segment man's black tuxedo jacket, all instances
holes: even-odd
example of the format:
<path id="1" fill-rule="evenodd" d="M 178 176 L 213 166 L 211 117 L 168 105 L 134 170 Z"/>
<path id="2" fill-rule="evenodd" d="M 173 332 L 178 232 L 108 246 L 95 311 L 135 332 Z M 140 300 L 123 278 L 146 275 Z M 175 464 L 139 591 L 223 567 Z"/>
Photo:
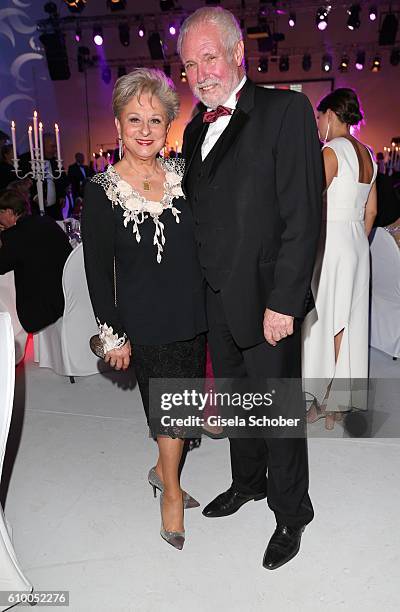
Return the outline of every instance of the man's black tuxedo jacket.
<path id="1" fill-rule="evenodd" d="M 83 197 L 83 188 L 87 181 L 93 174 L 89 167 L 90 166 L 83 165 L 84 170 L 86 175 L 86 179 L 84 177 L 79 165 L 77 163 L 71 164 L 68 169 L 68 178 L 70 183 L 72 187 L 72 193 L 75 200 L 78 197 Z"/>
<path id="2" fill-rule="evenodd" d="M 51 217 L 34 215 L 20 218 L 16 225 L 6 230 L 1 233 L 0 262 L 0 274 L 5 274 L 13 269 L 15 277 L 16 299 L 17 312 L 22 326 L 27 332 L 36 332 L 54 322 L 63 314 L 64 304 L 64 299 L 62 287 L 62 275 L 65 262 L 71 250 L 67 236 Z"/>
<path id="3" fill-rule="evenodd" d="M 262 89 L 247 79 L 229 124 L 211 151 L 212 163 L 201 162 L 200 150 L 207 128 L 200 112 L 190 123 L 184 132 L 183 151 L 186 165 L 183 188 L 193 210 L 199 255 L 204 274 L 210 285 L 221 292 L 226 318 L 235 341 L 241 347 L 248 347 L 264 341 L 263 316 L 266 308 L 302 319 L 313 305 L 310 285 L 320 230 L 322 202 L 322 159 L 313 110 L 305 95 L 287 90 Z"/>

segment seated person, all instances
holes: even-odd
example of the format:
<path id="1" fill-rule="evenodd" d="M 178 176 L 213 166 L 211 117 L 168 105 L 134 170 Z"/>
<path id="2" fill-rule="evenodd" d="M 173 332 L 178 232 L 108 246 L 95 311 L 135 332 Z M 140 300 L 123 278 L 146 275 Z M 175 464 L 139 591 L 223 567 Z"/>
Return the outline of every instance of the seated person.
<path id="1" fill-rule="evenodd" d="M 375 226 L 380 227 L 384 227 L 393 237 L 400 248 L 400 173 L 396 172 L 391 175 L 378 175 L 377 182 L 378 206 L 378 214 L 375 222 Z"/>
<path id="2" fill-rule="evenodd" d="M 378 174 L 376 182 L 377 188 L 377 205 L 378 209 L 374 224 L 374 227 L 386 227 L 394 223 L 396 223 L 400 216 L 400 173 L 396 172 L 391 175 Z"/>
<path id="3" fill-rule="evenodd" d="M 32 178 L 26 178 L 14 180 L 7 185 L 7 189 L 12 189 L 10 190 L 16 191 L 22 196 L 25 201 L 27 205 L 27 211 L 30 215 L 31 209 L 30 194 L 33 183 Z"/>
<path id="4" fill-rule="evenodd" d="M 10 182 L 16 179 L 16 175 L 14 169 L 12 161 L 13 157 L 13 148 L 11 144 L 6 144 L 1 147 L 0 152 L 0 190 L 8 186 Z"/>
<path id="5" fill-rule="evenodd" d="M 0 191 L 0 229 L 2 229 L 0 236 L 0 274 L 5 274 L 13 270 L 15 275 L 16 303 L 17 312 L 22 326 L 29 333 L 39 331 L 57 320 L 64 312 L 64 299 L 62 285 L 62 275 L 65 262 L 72 249 L 65 233 L 50 216 L 29 215 L 24 197 L 16 191 L 8 189 Z"/>

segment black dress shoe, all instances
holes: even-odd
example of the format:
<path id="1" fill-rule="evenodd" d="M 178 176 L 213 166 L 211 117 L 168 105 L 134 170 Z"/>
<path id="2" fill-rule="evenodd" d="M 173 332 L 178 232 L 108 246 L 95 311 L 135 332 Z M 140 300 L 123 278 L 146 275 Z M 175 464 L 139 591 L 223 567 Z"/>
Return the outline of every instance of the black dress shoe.
<path id="1" fill-rule="evenodd" d="M 301 535 L 305 528 L 304 526 L 299 528 L 281 525 L 277 525 L 276 529 L 270 540 L 264 555 L 263 562 L 263 567 L 272 570 L 278 568 L 286 563 L 296 555 L 300 548 Z"/>
<path id="2" fill-rule="evenodd" d="M 218 517 L 227 516 L 232 514 L 239 510 L 239 508 L 249 501 L 253 500 L 256 501 L 266 498 L 266 491 L 258 494 L 252 494 L 248 495 L 237 492 L 231 487 L 227 490 L 219 495 L 203 509 L 202 514 L 207 517 Z"/>

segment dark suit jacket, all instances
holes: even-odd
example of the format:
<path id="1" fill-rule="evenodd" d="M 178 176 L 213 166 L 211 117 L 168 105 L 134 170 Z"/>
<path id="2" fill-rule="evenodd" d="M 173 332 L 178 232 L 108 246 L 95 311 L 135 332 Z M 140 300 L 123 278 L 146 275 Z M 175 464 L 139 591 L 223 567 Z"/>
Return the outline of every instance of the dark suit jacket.
<path id="1" fill-rule="evenodd" d="M 5 162 L 0 162 L 0 189 L 3 189 L 7 187 L 9 183 L 17 179 L 14 169 L 12 165 Z"/>
<path id="2" fill-rule="evenodd" d="M 71 164 L 68 169 L 68 178 L 70 183 L 71 183 L 74 200 L 78 197 L 83 197 L 84 190 L 84 186 L 89 178 L 94 174 L 92 172 L 88 165 L 83 165 L 84 170 L 86 175 L 86 180 L 84 177 L 79 165 L 77 163 Z"/>
<path id="3" fill-rule="evenodd" d="M 313 110 L 306 96 L 293 91 L 264 89 L 247 79 L 229 124 L 215 145 L 215 158 L 204 178 L 196 181 L 191 169 L 206 132 L 207 124 L 202 124 L 202 113 L 198 114 L 187 127 L 184 134 L 183 155 L 187 162 L 183 186 L 193 209 L 200 262 L 207 280 L 217 279 L 223 302 L 226 318 L 233 336 L 239 346 L 248 347 L 264 341 L 263 328 L 263 315 L 266 307 L 302 319 L 312 306 L 310 285 L 320 229 L 322 202 L 322 159 Z"/>
<path id="4" fill-rule="evenodd" d="M 0 262 L 0 274 L 5 274 L 13 269 L 15 278 L 17 312 L 22 326 L 28 332 L 36 332 L 54 322 L 63 314 L 64 304 L 64 299 L 62 287 L 62 276 L 64 264 L 71 250 L 67 236 L 52 218 L 45 216 L 25 216 L 18 220 L 16 225 L 6 230 L 1 233 Z"/>

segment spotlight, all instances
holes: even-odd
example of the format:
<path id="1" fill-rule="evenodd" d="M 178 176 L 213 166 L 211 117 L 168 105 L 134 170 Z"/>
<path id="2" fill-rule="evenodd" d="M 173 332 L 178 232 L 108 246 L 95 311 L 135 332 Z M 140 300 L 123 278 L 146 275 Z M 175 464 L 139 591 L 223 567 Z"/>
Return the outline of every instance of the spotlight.
<path id="1" fill-rule="evenodd" d="M 138 28 L 138 36 L 143 39 L 146 33 L 145 27 L 142 23 Z"/>
<path id="2" fill-rule="evenodd" d="M 379 45 L 394 45 L 396 41 L 397 30 L 398 28 L 398 19 L 394 13 L 387 13 L 384 18 L 382 25 L 379 36 Z"/>
<path id="3" fill-rule="evenodd" d="M 377 18 L 377 10 L 375 6 L 371 6 L 369 10 L 369 18 L 371 21 L 375 21 Z"/>
<path id="4" fill-rule="evenodd" d="M 371 71 L 377 73 L 375 72 L 379 72 L 381 68 L 381 60 L 379 56 L 375 56 L 372 64 Z"/>
<path id="5" fill-rule="evenodd" d="M 86 0 L 64 0 L 64 1 L 68 8 L 71 13 L 79 13 L 83 11 L 85 7 L 86 4 Z"/>
<path id="6" fill-rule="evenodd" d="M 186 82 L 187 78 L 185 69 L 182 65 L 180 73 L 180 78 L 182 82 Z"/>
<path id="7" fill-rule="evenodd" d="M 322 62 L 321 67 L 324 72 L 330 72 L 332 68 L 332 56 L 329 54 L 325 54 L 322 59 Z"/>
<path id="8" fill-rule="evenodd" d="M 292 11 L 289 15 L 289 18 L 288 23 L 289 27 L 295 27 L 296 23 L 296 14 L 293 12 Z"/>
<path id="9" fill-rule="evenodd" d="M 365 58 L 366 56 L 365 51 L 359 51 L 357 54 L 356 58 L 356 62 L 355 65 L 356 69 L 360 71 L 363 70 L 365 63 Z"/>
<path id="10" fill-rule="evenodd" d="M 103 81 L 105 84 L 109 84 L 111 81 L 111 70 L 109 66 L 107 65 L 105 65 L 102 69 L 101 77 Z"/>
<path id="11" fill-rule="evenodd" d="M 400 62 L 400 49 L 398 48 L 394 49 L 393 49 L 390 56 L 390 64 L 393 66 L 398 66 Z"/>
<path id="12" fill-rule="evenodd" d="M 359 4 L 353 4 L 347 11 L 349 17 L 347 22 L 347 26 L 349 30 L 354 30 L 359 28 L 361 23 L 360 18 L 360 14 L 361 8 Z"/>
<path id="13" fill-rule="evenodd" d="M 279 71 L 283 72 L 287 72 L 289 69 L 289 57 L 286 55 L 282 55 L 279 60 Z"/>
<path id="14" fill-rule="evenodd" d="M 150 55 L 152 60 L 165 60 L 164 54 L 164 50 L 160 35 L 158 32 L 152 32 L 148 38 L 148 44 Z"/>
<path id="15" fill-rule="evenodd" d="M 85 68 L 90 65 L 90 51 L 88 47 L 80 46 L 78 49 L 77 59 L 78 67 L 78 71 L 80 72 L 84 72 Z"/>
<path id="16" fill-rule="evenodd" d="M 80 27 L 78 26 L 75 31 L 75 40 L 76 42 L 80 42 L 82 37 L 82 32 Z"/>
<path id="17" fill-rule="evenodd" d="M 257 70 L 262 73 L 264 73 L 268 72 L 268 58 L 266 57 L 259 59 L 259 64 Z"/>
<path id="18" fill-rule="evenodd" d="M 114 12 L 124 10 L 126 7 L 126 0 L 107 0 L 107 5 L 110 10 Z"/>
<path id="19" fill-rule="evenodd" d="M 348 71 L 349 65 L 349 59 L 347 55 L 343 55 L 339 66 L 339 71 L 343 73 Z"/>
<path id="20" fill-rule="evenodd" d="M 94 43 L 98 46 L 101 46 L 103 43 L 103 31 L 101 26 L 95 26 L 93 30 L 93 39 Z"/>
<path id="21" fill-rule="evenodd" d="M 316 19 L 316 24 L 319 30 L 323 31 L 327 28 L 328 24 L 328 16 L 331 9 L 331 5 L 328 5 L 321 7 L 317 10 Z"/>
<path id="22" fill-rule="evenodd" d="M 161 11 L 166 12 L 173 10 L 175 8 L 174 4 L 174 0 L 160 0 L 160 7 Z"/>
<path id="23" fill-rule="evenodd" d="M 165 63 L 163 67 L 163 70 L 167 77 L 171 77 L 171 65 L 169 63 Z"/>
<path id="24" fill-rule="evenodd" d="M 176 28 L 174 24 L 171 24 L 169 27 L 169 32 L 171 36 L 175 36 L 176 34 Z"/>
<path id="25" fill-rule="evenodd" d="M 312 59 L 310 54 L 308 53 L 307 53 L 303 55 L 302 63 L 302 67 L 304 71 L 308 72 L 311 68 L 312 64 Z"/>
<path id="26" fill-rule="evenodd" d="M 125 75 L 126 75 L 127 71 L 126 72 L 126 67 L 124 65 L 120 65 L 119 64 L 118 69 L 117 73 L 119 79 L 121 77 Z"/>
<path id="27" fill-rule="evenodd" d="M 120 43 L 124 46 L 129 46 L 130 42 L 130 31 L 128 22 L 122 22 L 124 23 L 120 23 L 118 27 Z"/>

